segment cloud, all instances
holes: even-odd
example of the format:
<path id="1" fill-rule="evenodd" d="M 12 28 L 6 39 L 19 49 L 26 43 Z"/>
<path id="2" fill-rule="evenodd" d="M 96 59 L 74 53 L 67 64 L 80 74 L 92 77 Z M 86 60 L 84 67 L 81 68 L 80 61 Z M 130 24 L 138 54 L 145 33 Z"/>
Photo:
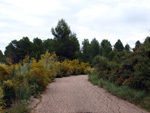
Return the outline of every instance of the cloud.
<path id="1" fill-rule="evenodd" d="M 56 26 L 58 21 L 62 18 L 64 18 L 70 27 L 72 31 L 76 33 L 81 44 L 84 38 L 88 38 L 90 40 L 95 37 L 100 41 L 104 39 L 108 39 L 113 45 L 119 38 L 124 44 L 129 43 L 134 48 L 134 44 L 137 40 L 144 41 L 145 37 L 149 35 L 150 23 L 150 14 L 149 16 L 150 8 L 149 6 L 150 2 L 149 0 L 93 0 L 95 1 L 87 0 L 29 0 L 0 0 L 0 16 L 1 14 L 0 23 L 0 29 L 1 27 L 0 36 L 0 49 L 4 51 L 4 46 L 8 45 L 8 43 L 14 39 L 20 40 L 24 36 L 28 36 L 31 40 L 36 37 L 43 39 L 51 38 L 53 37 L 51 33 L 51 28 Z"/>

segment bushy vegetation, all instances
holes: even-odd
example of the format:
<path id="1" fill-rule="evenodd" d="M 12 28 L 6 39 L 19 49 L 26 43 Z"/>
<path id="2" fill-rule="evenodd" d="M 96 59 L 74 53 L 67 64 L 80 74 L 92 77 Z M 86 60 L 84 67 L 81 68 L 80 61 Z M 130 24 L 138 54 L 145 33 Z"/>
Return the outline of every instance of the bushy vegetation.
<path id="1" fill-rule="evenodd" d="M 92 69 L 90 67 L 89 63 L 87 63 L 81 62 L 80 64 L 78 59 L 73 59 L 75 60 L 65 60 L 62 62 L 57 62 L 56 65 L 58 69 L 56 70 L 58 70 L 57 73 L 57 77 L 60 77 L 72 75 L 75 75 L 86 74 L 89 70 L 91 73 Z"/>
<path id="2" fill-rule="evenodd" d="M 139 43 L 139 41 L 138 40 L 134 49 L 133 47 L 133 51 L 129 51 L 127 46 L 124 50 L 121 43 L 121 49 L 119 49 L 114 48 L 115 54 L 113 58 L 112 56 L 112 59 L 102 56 L 99 55 L 94 58 L 92 62 L 96 69 L 97 73 L 97 75 L 93 75 L 90 79 L 93 83 L 105 88 L 111 92 L 111 93 L 116 95 L 124 99 L 126 99 L 149 110 L 150 110 L 150 100 L 149 102 L 150 94 L 150 46 L 150 37 L 147 37 L 144 42 L 145 43 Z M 118 47 L 120 41 L 119 41 L 115 47 L 119 48 Z"/>
<path id="3" fill-rule="evenodd" d="M 150 38 L 148 37 L 147 37 L 144 43 L 137 47 L 135 47 L 133 52 L 127 51 L 123 50 L 125 51 L 120 52 L 120 50 L 119 50 L 111 61 L 107 58 L 102 56 L 96 56 L 93 61 L 93 65 L 95 66 L 100 77 L 104 79 L 108 80 L 115 83 L 117 85 L 125 85 L 131 88 L 144 91 L 146 92 L 150 92 L 150 75 L 149 77 L 150 69 L 150 54 L 149 56 L 150 50 Z"/>
<path id="4" fill-rule="evenodd" d="M 91 81 L 94 85 L 98 85 L 100 87 L 105 89 L 111 93 L 112 94 L 125 100 L 129 100 L 127 101 L 134 103 L 136 105 L 146 109 L 149 111 L 150 111 L 150 94 L 147 94 L 147 93 L 143 91 L 139 91 L 128 87 L 129 86 L 121 85 L 123 86 L 116 85 L 116 84 L 109 81 L 105 79 L 100 78 L 98 74 L 96 73 L 92 74 L 89 77 L 89 81 Z"/>
<path id="5" fill-rule="evenodd" d="M 56 61 L 56 55 L 54 54 L 50 54 L 47 52 L 46 54 L 42 55 L 40 60 L 38 61 L 37 62 L 34 58 L 31 60 L 29 60 L 29 56 L 26 56 L 24 60 L 21 62 L 17 64 L 9 64 L 11 65 L 0 64 L 0 91 L 1 95 L 0 100 L 1 109 L 4 108 L 10 107 L 13 103 L 19 100 L 28 100 L 30 99 L 30 95 L 36 95 L 41 91 L 45 89 L 48 83 L 52 81 L 56 76 L 56 73 L 52 72 L 55 71 L 55 65 L 53 65 Z"/>
<path id="6" fill-rule="evenodd" d="M 10 108 L 6 111 L 14 111 L 16 108 L 16 113 L 25 112 L 28 110 L 24 107 L 26 104 L 30 99 L 31 94 L 32 95 L 36 97 L 38 96 L 41 91 L 45 90 L 46 86 L 57 76 L 58 77 L 63 77 L 68 76 L 72 74 L 85 74 L 86 72 L 86 68 L 88 68 L 88 70 L 92 71 L 92 69 L 90 68 L 88 63 L 84 63 L 84 62 L 79 63 L 79 59 L 71 60 L 65 60 L 61 62 L 58 61 L 55 53 L 49 54 L 51 53 L 46 52 L 46 53 L 40 56 L 42 57 L 38 60 L 34 59 L 35 58 L 29 59 L 29 58 L 28 54 L 23 61 L 21 61 L 17 64 L 8 63 L 10 64 L 8 65 L 4 64 L 0 64 L 0 110 L 7 108 Z M 25 110 L 17 109 L 21 107 L 21 108 Z"/>
<path id="7" fill-rule="evenodd" d="M 150 106 L 150 55 L 150 37 L 147 37 L 143 44 L 139 41 L 136 42 L 135 47 L 131 50 L 129 44 L 123 45 L 119 38 L 113 47 L 107 39 L 103 39 L 100 44 L 95 37 L 90 43 L 88 39 L 83 40 L 81 50 L 76 34 L 72 32 L 70 28 L 63 18 L 58 23 L 56 27 L 51 29 L 52 35 L 54 36 L 52 39 L 42 40 L 38 38 L 34 38 L 32 43 L 28 37 L 24 37 L 19 40 L 14 40 L 9 43 L 5 50 L 4 55 L 0 49 L 0 110 L 5 107 L 9 107 L 13 104 L 15 109 L 20 100 L 29 100 L 30 95 L 38 96 L 40 91 L 43 91 L 50 82 L 56 77 L 65 77 L 71 75 L 75 75 L 88 73 L 90 74 L 94 71 L 98 72 L 96 76 L 90 76 L 93 84 L 97 84 L 108 89 L 112 89 L 111 93 L 117 92 L 117 96 L 121 97 L 135 103 L 144 103 L 139 105 L 148 109 L 147 105 Z M 137 99 L 140 102 L 136 102 Z M 94 68 L 89 67 L 93 66 Z M 133 97 L 133 99 L 130 98 Z"/>

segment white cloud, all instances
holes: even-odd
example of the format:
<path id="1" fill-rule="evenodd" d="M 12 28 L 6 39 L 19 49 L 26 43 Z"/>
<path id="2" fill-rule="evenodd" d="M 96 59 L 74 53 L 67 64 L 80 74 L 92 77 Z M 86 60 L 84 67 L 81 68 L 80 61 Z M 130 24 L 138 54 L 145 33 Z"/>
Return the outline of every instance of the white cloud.
<path id="1" fill-rule="evenodd" d="M 0 28 L 7 26 L 9 24 L 2 22 L 0 22 Z"/>
<path id="2" fill-rule="evenodd" d="M 93 0 L 95 1 L 87 0 L 0 0 L 0 16 L 1 14 L 0 23 L 0 29 L 1 27 L 0 36 L 0 49 L 4 50 L 4 46 L 8 45 L 9 42 L 15 39 L 19 40 L 24 36 L 28 36 L 31 40 L 36 37 L 43 39 L 52 38 L 51 32 L 51 28 L 56 26 L 58 21 L 62 18 L 64 18 L 70 27 L 72 31 L 76 33 L 81 43 L 85 37 L 91 40 L 95 37 L 101 42 L 102 39 L 108 39 L 113 45 L 119 38 L 124 44 L 128 43 L 132 45 L 132 47 L 137 40 L 144 41 L 145 37 L 149 35 L 150 23 L 150 14 L 149 16 L 150 8 L 149 6 L 150 2 L 149 0 Z"/>
<path id="3" fill-rule="evenodd" d="M 82 20 L 80 21 L 91 21 L 95 19 L 100 17 L 104 18 L 104 17 L 111 9 L 107 6 L 103 4 L 99 4 L 101 5 L 94 6 L 91 8 L 86 8 L 80 11 L 77 15 L 79 18 L 80 19 Z"/>
<path id="4" fill-rule="evenodd" d="M 14 1 L 10 0 L 5 0 L 5 2 L 11 4 L 15 7 L 19 8 L 20 9 L 26 13 L 33 14 L 39 14 L 37 15 L 41 14 L 44 15 L 42 14 L 46 14 L 50 11 L 55 11 L 55 10 L 63 8 L 59 3 L 58 0 L 52 0 L 54 1 L 50 0 L 12 0 Z"/>

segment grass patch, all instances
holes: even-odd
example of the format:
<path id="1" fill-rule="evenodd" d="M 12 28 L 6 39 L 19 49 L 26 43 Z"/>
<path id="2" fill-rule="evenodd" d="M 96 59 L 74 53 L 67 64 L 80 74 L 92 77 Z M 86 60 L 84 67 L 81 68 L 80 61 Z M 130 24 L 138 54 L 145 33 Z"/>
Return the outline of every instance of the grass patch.
<path id="1" fill-rule="evenodd" d="M 136 105 L 141 107 L 147 110 L 148 111 L 150 111 L 150 95 L 145 93 L 146 92 L 140 91 L 138 91 L 130 88 L 126 86 L 118 86 L 113 83 L 110 82 L 106 80 L 104 80 L 100 78 L 99 77 L 97 74 L 94 74 L 89 76 L 89 81 L 91 81 L 93 85 L 98 85 L 98 86 L 103 88 L 107 90 L 112 94 L 123 99 L 135 104 Z"/>
<path id="2" fill-rule="evenodd" d="M 1 113 L 29 113 L 30 109 L 26 107 L 28 106 L 27 105 L 29 102 L 25 100 L 22 100 L 14 102 L 10 108 L 6 110 L 5 110 Z"/>

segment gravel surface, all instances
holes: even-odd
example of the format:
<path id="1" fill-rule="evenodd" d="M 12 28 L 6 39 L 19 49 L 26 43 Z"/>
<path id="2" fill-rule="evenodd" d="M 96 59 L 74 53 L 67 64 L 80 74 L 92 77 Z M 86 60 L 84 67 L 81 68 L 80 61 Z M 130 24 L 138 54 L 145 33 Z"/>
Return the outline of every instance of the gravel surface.
<path id="1" fill-rule="evenodd" d="M 35 108 L 31 112 L 33 113 L 149 113 L 144 110 L 143 110 L 128 102 L 118 98 L 112 95 L 105 90 L 96 86 L 92 85 L 88 80 L 88 76 L 86 75 L 81 75 L 79 76 L 73 76 L 61 78 L 57 78 L 56 77 L 55 82 L 49 84 L 46 91 L 41 95 L 43 99 L 38 100 L 34 99 L 33 100 L 30 105 L 31 106 Z"/>

